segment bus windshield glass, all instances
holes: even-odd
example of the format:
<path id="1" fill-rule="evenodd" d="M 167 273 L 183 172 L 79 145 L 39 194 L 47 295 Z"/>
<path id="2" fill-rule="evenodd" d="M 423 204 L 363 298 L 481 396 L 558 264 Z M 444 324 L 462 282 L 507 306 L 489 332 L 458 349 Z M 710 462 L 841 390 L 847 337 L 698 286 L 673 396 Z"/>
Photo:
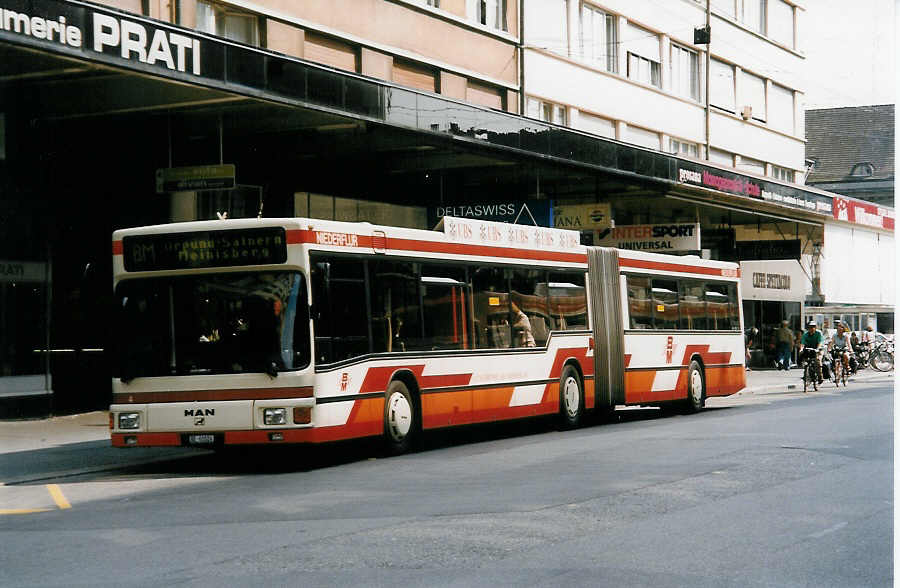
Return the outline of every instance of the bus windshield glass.
<path id="1" fill-rule="evenodd" d="M 280 371 L 302 369 L 310 363 L 309 318 L 304 276 L 296 272 L 236 272 L 173 277 L 123 280 L 116 288 L 118 314 L 116 342 L 120 378 L 124 381 L 143 376 L 252 373 L 264 372 L 274 376 Z"/>

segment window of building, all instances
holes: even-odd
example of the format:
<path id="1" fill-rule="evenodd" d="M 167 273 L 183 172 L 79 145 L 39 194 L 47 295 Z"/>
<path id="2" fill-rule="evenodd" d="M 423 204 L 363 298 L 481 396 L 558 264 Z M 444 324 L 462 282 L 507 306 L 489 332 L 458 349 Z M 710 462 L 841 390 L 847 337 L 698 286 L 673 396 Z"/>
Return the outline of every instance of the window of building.
<path id="1" fill-rule="evenodd" d="M 392 72 L 392 77 L 393 81 L 401 85 L 431 92 L 436 92 L 437 86 L 437 79 L 436 72 L 432 69 L 426 66 L 413 62 L 395 59 L 393 63 Z"/>
<path id="2" fill-rule="evenodd" d="M 764 162 L 745 157 L 741 157 L 740 163 L 737 167 L 743 170 L 752 172 L 761 175 L 765 175 L 766 166 Z"/>
<path id="3" fill-rule="evenodd" d="M 529 117 L 564 126 L 567 123 L 566 110 L 564 106 L 532 98 L 528 98 L 526 106 L 526 115 Z"/>
<path id="4" fill-rule="evenodd" d="M 466 101 L 495 109 L 502 110 L 504 106 L 504 102 L 503 98 L 504 94 L 503 90 L 495 87 L 484 85 L 470 80 L 467 83 L 466 96 Z"/>
<path id="5" fill-rule="evenodd" d="M 794 172 L 793 170 L 772 165 L 772 177 L 789 182 L 794 182 Z"/>
<path id="6" fill-rule="evenodd" d="M 700 101 L 699 65 L 698 53 L 672 43 L 670 54 L 670 60 L 672 92 L 676 95 Z"/>
<path id="7" fill-rule="evenodd" d="M 740 21 L 746 26 L 754 31 L 764 35 L 766 34 L 766 6 L 767 0 L 739 0 L 740 10 Z"/>
<path id="8" fill-rule="evenodd" d="M 340 40 L 308 32 L 304 38 L 304 58 L 311 61 L 350 71 L 358 71 L 359 67 L 358 49 L 353 45 Z"/>
<path id="9" fill-rule="evenodd" d="M 684 141 L 678 139 L 670 138 L 669 145 L 669 152 L 675 154 L 693 157 L 699 157 L 699 147 L 697 143 L 695 143 Z"/>
<path id="10" fill-rule="evenodd" d="M 648 30 L 636 26 L 629 23 L 626 29 L 626 38 L 624 42 L 628 57 L 627 64 L 628 69 L 627 74 L 628 78 L 657 87 L 661 87 L 660 68 L 660 47 L 658 35 Z"/>
<path id="11" fill-rule="evenodd" d="M 769 126 L 777 130 L 791 134 L 795 134 L 794 102 L 793 91 L 787 88 L 774 84 L 769 88 L 768 122 Z"/>
<path id="12" fill-rule="evenodd" d="M 582 57 L 587 61 L 609 72 L 617 73 L 618 69 L 617 63 L 618 59 L 616 17 L 591 6 L 587 4 L 582 4 L 581 17 L 581 47 Z"/>
<path id="13" fill-rule="evenodd" d="M 723 13 L 732 18 L 735 18 L 735 0 L 711 0 L 712 7 L 719 12 Z"/>
<path id="14" fill-rule="evenodd" d="M 659 133 L 630 125 L 627 127 L 626 140 L 627 142 L 646 147 L 656 150 L 660 150 L 660 144 Z"/>
<path id="15" fill-rule="evenodd" d="M 529 40 L 529 44 L 564 56 L 569 56 L 568 38 L 567 4 L 566 0 L 543 0 L 539 2 L 524 2 L 524 16 L 525 38 Z"/>
<path id="16" fill-rule="evenodd" d="M 660 72 L 660 64 L 638 55 L 632 53 L 628 53 L 628 77 L 633 80 L 658 87 L 661 87 Z"/>
<path id="17" fill-rule="evenodd" d="M 245 43 L 250 45 L 259 46 L 259 19 L 257 15 L 201 0 L 197 2 L 196 14 L 197 30 L 206 32 L 235 41 Z"/>
<path id="18" fill-rule="evenodd" d="M 609 138 L 615 138 L 616 132 L 616 126 L 614 121 L 583 112 L 579 112 L 577 118 L 577 128 L 593 134 Z"/>
<path id="19" fill-rule="evenodd" d="M 507 31 L 506 18 L 506 0 L 467 0 L 467 13 L 472 20 L 487 27 Z"/>
<path id="20" fill-rule="evenodd" d="M 756 120 L 766 122 L 766 81 L 762 78 L 742 70 L 741 83 L 741 102 L 742 106 L 749 106 L 752 110 L 751 117 Z"/>
<path id="21" fill-rule="evenodd" d="M 794 48 L 794 7 L 782 0 L 769 0 L 768 9 L 768 34 L 771 39 L 789 48 Z"/>
<path id="22" fill-rule="evenodd" d="M 734 166 L 734 157 L 732 153 L 722 150 L 714 148 L 710 148 L 709 153 L 709 160 L 721 165 Z"/>
<path id="23" fill-rule="evenodd" d="M 735 101 L 734 68 L 729 64 L 713 59 L 710 62 L 710 101 L 711 105 L 729 112 L 735 112 Z"/>

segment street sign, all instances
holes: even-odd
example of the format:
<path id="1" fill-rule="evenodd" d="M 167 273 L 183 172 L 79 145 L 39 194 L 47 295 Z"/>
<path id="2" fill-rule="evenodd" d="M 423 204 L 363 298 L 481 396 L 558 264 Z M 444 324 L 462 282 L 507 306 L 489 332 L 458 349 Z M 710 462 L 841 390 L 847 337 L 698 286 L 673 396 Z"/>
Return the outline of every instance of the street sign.
<path id="1" fill-rule="evenodd" d="M 156 191 L 161 194 L 169 192 L 213 190 L 231 189 L 235 187 L 235 164 L 219 164 L 215 165 L 196 166 L 172 168 L 164 168 L 156 170 Z"/>

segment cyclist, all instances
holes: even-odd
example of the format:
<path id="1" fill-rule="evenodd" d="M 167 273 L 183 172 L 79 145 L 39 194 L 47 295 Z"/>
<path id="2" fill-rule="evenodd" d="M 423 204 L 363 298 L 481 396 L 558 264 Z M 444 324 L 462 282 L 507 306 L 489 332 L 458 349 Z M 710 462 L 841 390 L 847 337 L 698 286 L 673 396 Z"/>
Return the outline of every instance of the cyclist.
<path id="1" fill-rule="evenodd" d="M 823 349 L 824 338 L 821 332 L 817 331 L 817 324 L 813 321 L 807 322 L 807 329 L 801 339 L 801 356 L 811 354 L 813 360 L 816 368 L 816 376 L 819 384 L 823 383 L 820 353 Z"/>
<path id="2" fill-rule="evenodd" d="M 833 353 L 839 354 L 845 371 L 849 373 L 851 346 L 851 340 L 846 327 L 843 323 L 838 322 L 836 332 L 829 345 L 829 350 Z"/>

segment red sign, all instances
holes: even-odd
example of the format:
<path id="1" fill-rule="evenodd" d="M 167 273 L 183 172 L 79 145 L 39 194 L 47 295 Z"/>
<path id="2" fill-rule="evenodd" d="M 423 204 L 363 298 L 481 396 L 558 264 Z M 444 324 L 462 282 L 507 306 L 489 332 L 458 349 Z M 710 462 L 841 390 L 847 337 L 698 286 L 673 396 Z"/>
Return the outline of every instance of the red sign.
<path id="1" fill-rule="evenodd" d="M 834 196 L 833 214 L 835 219 L 887 230 L 894 230 L 894 211 L 879 206 L 875 204 L 847 199 Z"/>

